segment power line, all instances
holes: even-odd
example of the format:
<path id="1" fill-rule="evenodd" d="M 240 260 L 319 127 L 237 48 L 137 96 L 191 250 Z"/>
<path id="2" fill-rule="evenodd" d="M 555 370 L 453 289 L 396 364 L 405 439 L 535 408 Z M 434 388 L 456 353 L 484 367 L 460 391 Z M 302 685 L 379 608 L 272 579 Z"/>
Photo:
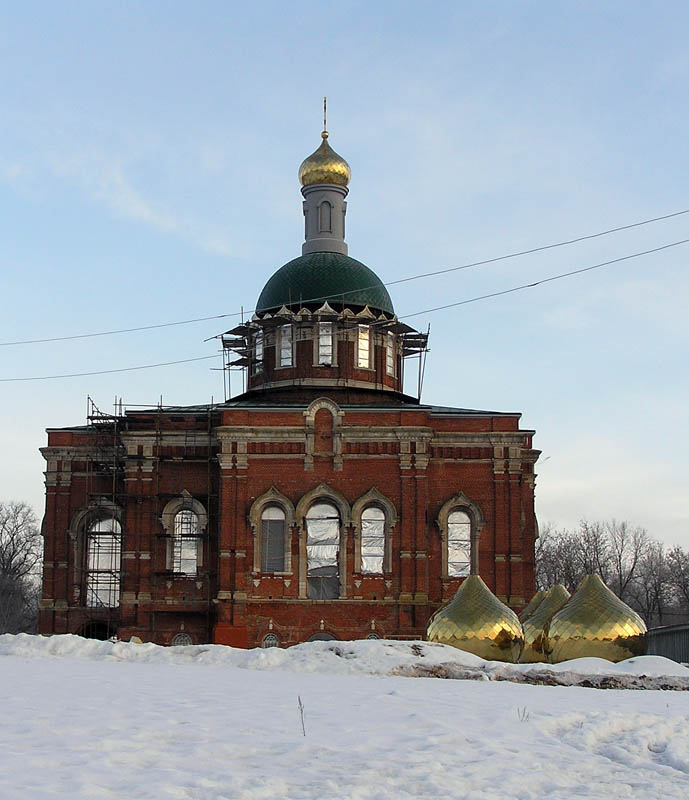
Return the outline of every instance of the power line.
<path id="1" fill-rule="evenodd" d="M 558 242 L 540 246 L 458 266 L 419 274 L 387 282 L 382 285 L 390 286 L 415 280 L 441 275 L 537 253 L 578 243 L 680 216 L 689 213 L 687 209 L 590 234 Z M 98 337 L 178 326 L 219 319 L 241 316 L 245 312 L 239 311 L 184 320 L 97 332 L 27 340 L 0 342 L 1 347 L 56 342 Z M 322 301 L 379 287 L 376 285 L 325 296 L 310 298 L 300 302 L 307 303 Z M 245 313 L 254 313 L 255 310 Z"/>
<path id="2" fill-rule="evenodd" d="M 153 364 L 114 369 L 82 372 L 67 374 L 10 378 L 0 378 L 0 382 L 9 382 L 30 381 L 47 380 L 67 378 L 108 374 L 147 369 L 166 366 L 194 362 L 213 358 L 218 359 L 218 354 L 214 355 L 178 360 Z"/>
<path id="3" fill-rule="evenodd" d="M 434 312 L 512 293 L 575 275 L 585 273 L 606 266 L 657 252 L 688 243 L 689 239 L 679 241 L 647 250 L 603 262 L 587 267 L 574 270 L 545 278 L 532 282 L 507 289 L 444 305 L 405 315 L 399 318 L 403 319 Z"/>
<path id="4" fill-rule="evenodd" d="M 689 238 L 647 250 L 631 254 L 595 264 L 590 266 L 573 270 L 507 289 L 408 314 L 399 318 L 405 319 L 476 302 L 536 287 L 542 284 L 588 272 L 610 265 L 658 252 L 689 243 Z M 116 369 L 57 375 L 10 378 L 0 378 L 0 382 L 12 382 L 55 379 L 115 373 L 145 369 L 217 358 L 217 355 L 213 355 L 188 359 Z"/>

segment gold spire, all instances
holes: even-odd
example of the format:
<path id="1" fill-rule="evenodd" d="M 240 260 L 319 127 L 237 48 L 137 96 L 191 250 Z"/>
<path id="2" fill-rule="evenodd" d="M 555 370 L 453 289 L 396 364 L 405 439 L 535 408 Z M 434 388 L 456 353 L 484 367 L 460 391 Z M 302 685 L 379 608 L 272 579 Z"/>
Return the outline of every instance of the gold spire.
<path id="1" fill-rule="evenodd" d="M 323 109 L 323 130 L 321 134 L 322 141 L 318 149 L 303 161 L 299 169 L 299 179 L 302 187 L 317 184 L 333 184 L 343 186 L 347 186 L 351 178 L 351 171 L 348 163 L 331 148 L 327 140 L 329 136 L 327 129 L 327 98 L 324 96 Z"/>

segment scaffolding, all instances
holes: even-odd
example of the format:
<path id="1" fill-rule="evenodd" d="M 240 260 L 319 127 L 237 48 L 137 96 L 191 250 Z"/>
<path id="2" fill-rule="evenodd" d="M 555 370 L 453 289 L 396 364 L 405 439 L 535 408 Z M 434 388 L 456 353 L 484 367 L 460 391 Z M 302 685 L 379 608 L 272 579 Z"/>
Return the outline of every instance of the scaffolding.
<path id="1" fill-rule="evenodd" d="M 120 572 L 122 545 L 122 521 L 118 512 L 122 505 L 124 485 L 124 451 L 121 441 L 122 415 L 104 413 L 88 395 L 86 419 L 87 441 L 85 460 L 86 492 L 86 506 L 89 512 L 85 522 L 84 535 L 77 540 L 75 600 L 88 609 L 91 619 L 85 626 L 84 633 L 95 638 L 107 638 L 115 634 L 119 624 L 120 584 Z"/>
<path id="2" fill-rule="evenodd" d="M 113 635 L 119 627 L 135 627 L 142 638 L 157 642 L 170 632 L 170 612 L 180 615 L 179 632 L 185 632 L 184 616 L 195 614 L 194 631 L 199 632 L 199 615 L 204 617 L 202 638 L 211 642 L 214 619 L 213 599 L 217 591 L 217 533 L 218 488 L 215 472 L 216 450 L 213 434 L 215 404 L 189 409 L 164 406 L 161 399 L 157 405 L 125 405 L 121 398 L 115 398 L 113 414 L 103 412 L 89 395 L 87 399 L 85 463 L 87 518 L 77 557 L 75 600 L 87 613 L 88 622 L 84 626 L 84 634 L 103 639 Z M 193 498 L 204 506 L 205 526 L 190 537 L 175 529 L 164 530 L 161 523 L 162 511 L 171 500 L 190 498 L 189 485 L 194 487 Z M 128 461 L 141 461 L 141 453 L 126 454 L 123 436 L 126 432 L 143 436 L 151 445 L 147 468 L 153 483 L 150 493 L 143 494 L 132 486 L 136 481 L 126 480 Z M 121 587 L 133 573 L 137 590 L 142 581 L 141 552 L 150 559 L 149 597 L 136 597 L 137 619 L 123 619 L 121 615 Z M 183 563 L 175 554 L 177 532 L 187 544 L 187 560 Z M 190 549 L 192 537 L 197 545 L 196 570 L 191 568 Z M 187 523 L 191 516 L 182 514 Z"/>
<path id="3" fill-rule="evenodd" d="M 352 313 L 339 313 L 332 310 L 332 314 L 321 315 L 302 308 L 297 314 L 284 307 L 274 315 L 267 314 L 260 318 L 256 314 L 251 321 L 243 322 L 219 336 L 222 345 L 225 401 L 232 397 L 232 376 L 239 372 L 241 376 L 241 393 L 246 392 L 249 372 L 259 380 L 262 374 L 263 354 L 268 347 L 275 344 L 275 331 L 281 326 L 302 323 L 298 329 L 306 336 L 313 336 L 313 330 L 307 323 L 315 324 L 319 319 L 337 323 L 334 327 L 335 341 L 349 341 L 350 333 L 368 321 Z M 378 332 L 394 334 L 398 339 L 401 358 L 401 385 L 404 386 L 405 366 L 409 361 L 416 361 L 417 369 L 415 398 L 420 401 L 423 386 L 430 328 L 425 332 L 417 331 L 395 317 L 389 318 L 382 315 L 370 323 L 371 330 Z M 338 385 L 344 388 L 349 384 L 346 375 Z M 260 335 L 260 348 L 255 344 Z"/>

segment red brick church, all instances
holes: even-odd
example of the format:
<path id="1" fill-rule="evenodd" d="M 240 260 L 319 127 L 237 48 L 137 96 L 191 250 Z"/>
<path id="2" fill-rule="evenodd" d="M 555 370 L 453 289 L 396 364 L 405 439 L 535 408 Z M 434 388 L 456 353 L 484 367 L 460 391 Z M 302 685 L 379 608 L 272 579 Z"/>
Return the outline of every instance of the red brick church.
<path id="1" fill-rule="evenodd" d="M 519 414 L 426 405 L 403 391 L 405 365 L 424 359 L 428 338 L 397 319 L 387 288 L 370 268 L 349 256 L 344 231 L 350 168 L 332 149 L 324 131 L 321 145 L 299 168 L 306 228 L 302 255 L 281 267 L 265 284 L 252 318 L 222 336 L 227 368 L 244 370 L 244 391 L 221 404 L 131 410 L 109 416 L 92 407 L 86 425 L 48 430 L 44 562 L 41 632 L 140 638 L 161 644 L 220 643 L 243 647 L 286 646 L 311 639 L 421 638 L 431 614 L 454 594 L 465 576 L 476 571 L 503 601 L 518 610 L 534 590 L 534 465 L 540 453 L 532 448 L 533 431 L 519 429 Z"/>

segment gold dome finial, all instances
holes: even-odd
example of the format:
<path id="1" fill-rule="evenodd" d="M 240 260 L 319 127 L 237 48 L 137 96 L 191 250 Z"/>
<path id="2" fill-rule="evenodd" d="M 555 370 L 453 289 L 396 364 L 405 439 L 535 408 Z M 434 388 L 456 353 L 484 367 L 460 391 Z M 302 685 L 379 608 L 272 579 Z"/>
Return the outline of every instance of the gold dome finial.
<path id="1" fill-rule="evenodd" d="M 318 184 L 332 184 L 346 187 L 351 179 L 351 170 L 347 162 L 332 149 L 327 141 L 329 134 L 327 130 L 327 98 L 324 96 L 323 107 L 323 130 L 321 134 L 322 141 L 318 149 L 303 161 L 299 169 L 299 179 L 302 187 Z"/>

